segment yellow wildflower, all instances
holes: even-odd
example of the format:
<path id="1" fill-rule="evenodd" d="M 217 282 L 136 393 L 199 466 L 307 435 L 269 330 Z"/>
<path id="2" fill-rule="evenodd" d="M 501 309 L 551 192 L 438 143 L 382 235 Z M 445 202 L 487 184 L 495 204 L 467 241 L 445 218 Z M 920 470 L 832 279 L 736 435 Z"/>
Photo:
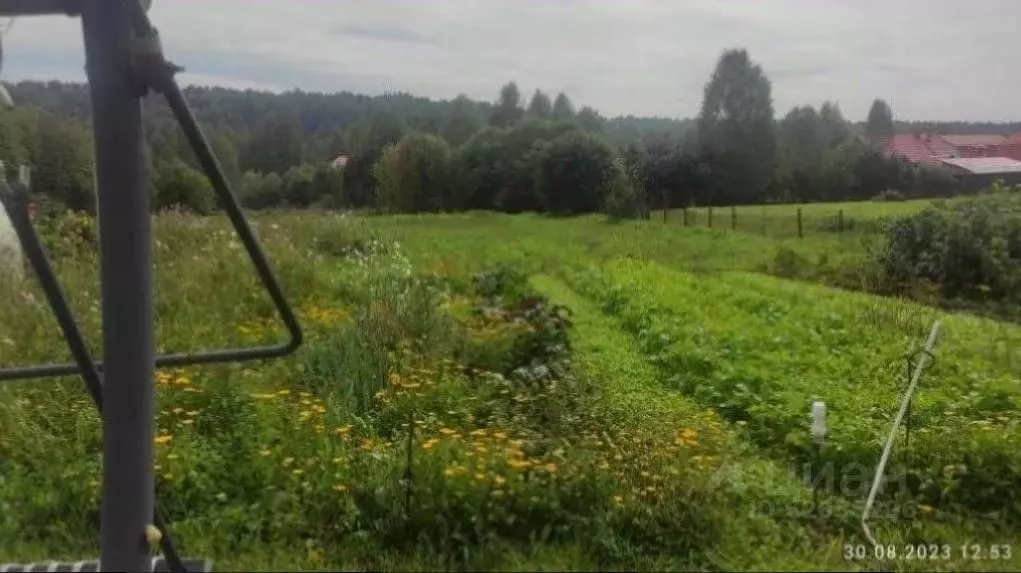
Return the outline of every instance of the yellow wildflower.
<path id="1" fill-rule="evenodd" d="M 526 460 L 519 460 L 513 459 L 508 461 L 508 465 L 512 470 L 519 471 L 523 471 L 527 469 L 531 466 L 531 463 Z"/>

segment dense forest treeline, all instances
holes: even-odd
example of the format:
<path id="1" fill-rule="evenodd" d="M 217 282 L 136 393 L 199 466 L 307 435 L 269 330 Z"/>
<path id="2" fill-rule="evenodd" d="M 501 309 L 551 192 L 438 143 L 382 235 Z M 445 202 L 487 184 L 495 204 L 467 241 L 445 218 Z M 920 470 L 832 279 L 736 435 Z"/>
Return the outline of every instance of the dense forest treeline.
<path id="1" fill-rule="evenodd" d="M 626 215 L 665 205 L 747 203 L 867 198 L 892 190 L 901 195 L 943 194 L 952 191 L 953 181 L 948 174 L 886 158 L 866 144 L 868 138 L 897 131 L 933 130 L 948 133 L 1010 133 L 1021 130 L 1021 124 L 898 122 L 885 102 L 877 100 L 865 122 L 847 122 L 836 103 L 796 107 L 776 121 L 769 80 L 743 49 L 724 51 L 708 84 L 698 118 L 604 117 L 588 106 L 577 109 L 565 93 L 554 97 L 537 90 L 526 97 L 513 81 L 504 86 L 493 103 L 464 97 L 438 101 L 401 93 L 376 96 L 295 91 L 278 94 L 222 88 L 191 87 L 184 90 L 228 177 L 248 208 L 320 205 L 341 208 L 373 207 L 401 211 L 495 209 L 512 212 L 537 210 L 567 213 L 609 209 Z M 84 84 L 24 81 L 9 88 L 17 108 L 0 111 L 0 157 L 12 174 L 22 162 L 33 166 L 33 192 L 88 211 L 94 205 L 88 91 Z M 216 208 L 211 192 L 163 100 L 152 96 L 143 105 L 155 208 L 182 205 L 201 212 Z M 340 154 L 349 157 L 342 171 L 329 166 Z"/>

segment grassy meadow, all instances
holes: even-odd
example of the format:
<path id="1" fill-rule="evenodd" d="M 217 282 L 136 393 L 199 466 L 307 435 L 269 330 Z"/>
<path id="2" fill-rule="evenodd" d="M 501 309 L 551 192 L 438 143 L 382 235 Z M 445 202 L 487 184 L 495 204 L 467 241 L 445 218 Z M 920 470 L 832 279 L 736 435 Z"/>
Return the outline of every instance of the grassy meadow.
<path id="1" fill-rule="evenodd" d="M 374 217 L 311 212 L 258 213 L 253 224 L 306 330 L 307 343 L 292 357 L 278 361 L 160 371 L 157 376 L 157 495 L 182 554 L 212 558 L 217 570 L 786 570 L 1006 571 L 1021 568 L 1020 328 L 993 320 L 835 288 L 869 281 L 864 260 L 876 237 L 867 232 L 758 233 L 729 227 L 729 209 L 718 227 L 682 226 L 680 211 L 638 222 L 483 213 Z M 78 379 L 0 385 L 0 562 L 96 557 L 101 449 L 99 419 Z M 162 353 L 280 342 L 285 334 L 226 220 L 167 213 L 155 218 L 157 342 Z M 69 301 L 97 356 L 101 355 L 95 229 L 91 220 L 68 215 L 41 228 Z M 33 282 L 0 285 L 0 365 L 70 359 L 41 292 Z M 866 542 L 859 521 L 869 483 L 906 383 L 907 358 L 937 317 L 945 329 L 912 406 L 910 436 L 901 435 L 871 523 L 884 559 Z M 814 216 L 841 209 L 862 222 L 921 208 L 908 202 L 804 207 Z M 809 437 L 809 408 L 813 400 L 826 400 L 830 412 L 827 444 L 817 449 Z M 790 206 L 764 207 L 778 221 L 789 215 Z"/>

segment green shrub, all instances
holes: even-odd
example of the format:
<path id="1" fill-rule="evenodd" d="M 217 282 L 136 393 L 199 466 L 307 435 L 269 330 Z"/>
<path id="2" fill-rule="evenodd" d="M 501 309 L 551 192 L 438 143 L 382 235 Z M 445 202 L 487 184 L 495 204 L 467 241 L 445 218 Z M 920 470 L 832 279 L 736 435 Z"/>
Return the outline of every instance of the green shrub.
<path id="1" fill-rule="evenodd" d="M 805 276 L 811 272 L 811 263 L 807 258 L 795 251 L 787 247 L 782 246 L 777 248 L 773 258 L 764 265 L 764 270 L 771 274 L 786 278 L 797 278 Z"/>
<path id="2" fill-rule="evenodd" d="M 893 221 L 888 227 L 886 248 L 876 254 L 884 269 L 885 288 L 902 293 L 915 285 L 929 283 L 939 288 L 939 296 L 950 299 L 997 300 L 1015 299 L 1021 280 L 1021 197 L 1007 194 L 990 194 L 951 204 L 934 205 L 915 215 Z"/>
<path id="3" fill-rule="evenodd" d="M 569 133 L 554 140 L 547 146 L 540 160 L 536 176 L 538 194 L 546 211 L 556 215 L 571 215 L 598 211 L 612 191 L 614 184 L 624 176 L 616 159 L 614 150 L 600 137 L 586 133 Z"/>
<path id="4" fill-rule="evenodd" d="M 183 161 L 176 160 L 161 167 L 155 180 L 155 197 L 153 203 L 153 208 L 158 211 L 173 208 L 184 208 L 200 214 L 207 214 L 214 210 L 216 204 L 216 200 L 212 186 L 205 175 L 187 166 Z"/>
<path id="5" fill-rule="evenodd" d="M 625 219 L 639 218 L 645 215 L 645 211 L 642 198 L 632 181 L 630 181 L 620 160 L 615 162 L 614 167 L 609 176 L 610 180 L 603 201 L 604 210 L 611 221 Z"/>
<path id="6" fill-rule="evenodd" d="M 453 207 L 448 190 L 450 186 L 449 175 L 450 151 L 445 141 L 437 136 L 413 134 L 404 137 L 396 144 L 385 149 L 373 171 L 377 206 L 389 212 L 433 212 Z"/>

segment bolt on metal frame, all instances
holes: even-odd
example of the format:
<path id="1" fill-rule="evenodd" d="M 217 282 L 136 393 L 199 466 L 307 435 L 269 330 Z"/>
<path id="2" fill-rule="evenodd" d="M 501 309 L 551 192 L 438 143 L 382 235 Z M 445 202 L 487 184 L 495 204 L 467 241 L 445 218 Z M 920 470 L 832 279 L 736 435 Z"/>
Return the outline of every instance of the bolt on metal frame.
<path id="1" fill-rule="evenodd" d="M 101 517 L 101 555 L 98 567 L 106 571 L 188 570 L 175 550 L 154 500 L 153 449 L 154 401 L 153 376 L 155 367 L 228 362 L 279 357 L 292 353 L 303 342 L 300 326 L 174 77 L 180 69 L 165 60 L 157 34 L 139 0 L 0 0 L 0 17 L 61 14 L 81 17 L 92 109 L 99 224 L 104 362 L 93 361 L 27 213 L 27 169 L 12 187 L 0 180 L 0 195 L 74 357 L 75 363 L 0 369 L 0 381 L 80 374 L 103 417 L 104 454 Z M 207 175 L 289 332 L 289 342 L 275 346 L 155 356 L 150 214 L 146 189 L 145 148 L 142 129 L 141 100 L 152 89 L 165 97 Z M 151 555 L 145 531 L 151 523 L 162 533 L 160 542 L 165 558 L 156 561 Z M 208 571 L 209 562 L 201 560 L 197 567 Z M 37 570 L 38 565 L 13 566 Z"/>

